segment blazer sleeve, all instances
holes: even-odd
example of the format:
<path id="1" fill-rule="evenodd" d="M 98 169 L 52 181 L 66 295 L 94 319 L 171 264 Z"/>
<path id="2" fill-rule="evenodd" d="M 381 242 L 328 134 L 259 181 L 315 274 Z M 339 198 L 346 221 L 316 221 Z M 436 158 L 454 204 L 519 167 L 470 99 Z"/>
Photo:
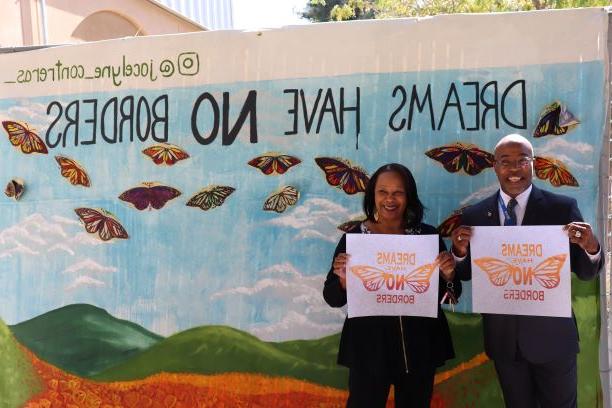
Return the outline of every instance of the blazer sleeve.
<path id="1" fill-rule="evenodd" d="M 469 245 L 468 247 L 467 254 L 464 259 L 456 264 L 455 269 L 456 277 L 462 281 L 470 281 L 472 277 L 471 264 L 471 253 Z M 464 213 L 461 217 L 459 225 L 464 225 L 473 226 L 474 224 L 472 220 Z"/>
<path id="2" fill-rule="evenodd" d="M 454 295 L 458 300 L 461 295 L 462 291 L 462 286 L 461 281 L 457 272 L 457 265 L 455 268 L 455 274 L 452 283 L 452 287 Z M 441 301 L 445 294 L 447 289 L 448 285 L 447 281 L 443 279 L 441 275 L 439 275 L 439 301 Z M 439 234 L 439 253 L 447 250 L 445 243 L 441 236 Z M 448 298 L 444 303 L 449 303 Z"/>
<path id="3" fill-rule="evenodd" d="M 338 254 L 341 253 L 346 252 L 346 234 L 343 234 L 334 252 L 331 263 L 324 285 L 323 292 L 323 296 L 326 303 L 332 307 L 341 307 L 346 304 L 347 300 L 346 290 L 341 287 L 340 280 L 338 276 L 333 271 L 333 261 Z"/>
<path id="4" fill-rule="evenodd" d="M 603 267 L 605 255 L 600 243 L 600 259 L 596 262 L 592 262 L 585 251 L 579 245 L 570 243 L 570 263 L 571 269 L 577 276 L 580 280 L 590 280 L 597 276 Z M 569 222 L 582 222 L 583 218 L 580 212 L 575 199 L 572 199 L 569 214 Z"/>

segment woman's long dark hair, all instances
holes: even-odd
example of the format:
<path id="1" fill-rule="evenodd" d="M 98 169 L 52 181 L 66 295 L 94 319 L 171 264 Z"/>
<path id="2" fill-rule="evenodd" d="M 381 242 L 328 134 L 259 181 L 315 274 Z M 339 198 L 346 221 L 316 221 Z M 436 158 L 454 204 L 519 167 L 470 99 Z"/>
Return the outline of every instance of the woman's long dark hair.
<path id="1" fill-rule="evenodd" d="M 406 195 L 407 205 L 404 215 L 405 227 L 411 227 L 418 226 L 422 221 L 425 208 L 419 199 L 415 180 L 412 174 L 408 168 L 400 164 L 395 163 L 391 163 L 381 166 L 371 177 L 366 187 L 363 203 L 363 210 L 369 221 L 376 222 L 375 215 L 376 210 L 375 205 L 375 187 L 379 176 L 384 173 L 389 172 L 396 172 L 402 179 Z"/>

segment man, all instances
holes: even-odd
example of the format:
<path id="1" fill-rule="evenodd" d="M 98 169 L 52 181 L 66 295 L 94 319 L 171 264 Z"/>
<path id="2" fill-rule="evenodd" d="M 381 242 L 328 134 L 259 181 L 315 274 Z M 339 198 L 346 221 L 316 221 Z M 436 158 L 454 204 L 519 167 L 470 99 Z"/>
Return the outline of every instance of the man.
<path id="1" fill-rule="evenodd" d="M 582 280 L 593 279 L 603 267 L 603 258 L 599 244 L 589 224 L 584 222 L 574 199 L 542 190 L 532 185 L 533 169 L 533 147 L 527 139 L 517 134 L 511 134 L 501 139 L 495 149 L 495 170 L 501 189 L 490 197 L 464 210 L 461 225 L 452 234 L 452 251 L 458 262 L 456 270 L 461 280 L 471 280 L 471 266 L 469 243 L 472 233 L 471 226 L 530 225 L 563 225 L 570 239 L 570 269 Z M 579 351 L 577 326 L 574 317 L 568 318 L 491 314 L 483 314 L 485 351 L 494 362 L 507 407 L 515 408 L 548 407 L 577 407 L 577 380 L 576 355 Z"/>

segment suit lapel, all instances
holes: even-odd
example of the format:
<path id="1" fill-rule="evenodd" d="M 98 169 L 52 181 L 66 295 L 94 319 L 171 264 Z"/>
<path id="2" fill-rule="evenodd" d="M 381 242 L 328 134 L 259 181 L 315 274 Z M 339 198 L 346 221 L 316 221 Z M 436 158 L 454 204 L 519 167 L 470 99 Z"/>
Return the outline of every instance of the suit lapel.
<path id="1" fill-rule="evenodd" d="M 528 199 L 523 220 L 522 225 L 539 225 L 538 218 L 538 214 L 542 214 L 541 209 L 541 204 L 543 197 L 542 191 L 533 185 L 532 186 L 532 190 Z"/>

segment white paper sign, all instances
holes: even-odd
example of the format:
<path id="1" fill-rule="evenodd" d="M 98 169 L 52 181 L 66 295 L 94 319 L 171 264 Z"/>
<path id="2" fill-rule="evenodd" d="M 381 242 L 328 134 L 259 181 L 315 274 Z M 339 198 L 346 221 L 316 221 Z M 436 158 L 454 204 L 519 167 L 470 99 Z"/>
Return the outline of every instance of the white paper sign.
<path id="1" fill-rule="evenodd" d="M 434 262 L 439 252 L 439 235 L 397 235 L 375 234 L 347 234 L 346 239 L 347 252 L 350 256 L 347 268 L 347 291 L 348 317 L 371 316 L 398 316 L 403 315 L 437 317 L 439 268 Z"/>
<path id="2" fill-rule="evenodd" d="M 473 311 L 483 313 L 563 317 L 571 317 L 571 289 L 569 241 L 561 226 L 518 226 L 514 227 L 474 227 L 470 245 L 472 265 L 472 285 Z"/>

